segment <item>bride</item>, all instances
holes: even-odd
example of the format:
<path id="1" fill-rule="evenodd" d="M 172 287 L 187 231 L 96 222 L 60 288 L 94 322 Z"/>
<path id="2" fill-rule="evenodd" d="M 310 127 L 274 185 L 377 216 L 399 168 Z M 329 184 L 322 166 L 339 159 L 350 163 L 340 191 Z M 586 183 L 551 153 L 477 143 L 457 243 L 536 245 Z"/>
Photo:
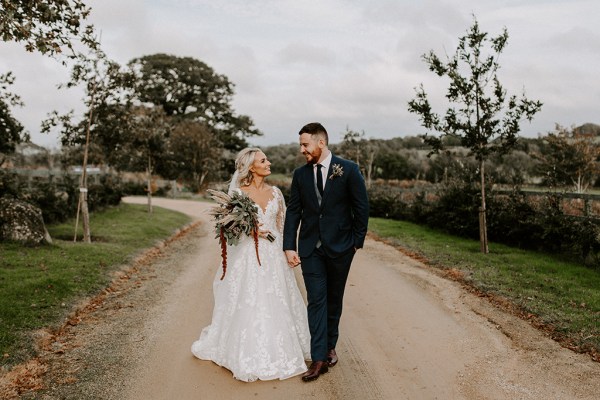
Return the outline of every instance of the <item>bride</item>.
<path id="1" fill-rule="evenodd" d="M 214 306 L 211 324 L 203 329 L 198 340 L 192 344 L 191 351 L 199 359 L 212 361 L 230 370 L 235 378 L 244 381 L 285 379 L 307 371 L 305 360 L 310 358 L 310 336 L 308 327 L 306 307 L 301 296 L 293 271 L 288 265 L 282 246 L 282 236 L 285 212 L 284 197 L 278 187 L 270 186 L 264 180 L 270 173 L 270 163 L 264 153 L 258 148 L 246 148 L 239 153 L 235 162 L 236 170 L 229 188 L 230 195 L 234 190 L 241 190 L 256 203 L 261 228 L 258 248 L 261 262 L 259 267 L 253 237 L 244 236 L 236 246 L 227 246 L 228 266 L 224 279 L 220 280 L 222 272 L 218 270 L 213 284 Z M 270 232 L 276 239 L 272 242 L 265 238 Z"/>

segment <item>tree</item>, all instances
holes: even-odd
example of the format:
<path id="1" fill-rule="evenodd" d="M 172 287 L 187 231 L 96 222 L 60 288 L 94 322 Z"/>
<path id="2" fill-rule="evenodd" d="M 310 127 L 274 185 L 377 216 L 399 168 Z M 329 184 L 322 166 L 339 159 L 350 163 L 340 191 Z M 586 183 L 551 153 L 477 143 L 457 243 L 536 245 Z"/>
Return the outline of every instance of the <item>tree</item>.
<path id="1" fill-rule="evenodd" d="M 210 67 L 203 62 L 190 57 L 179 57 L 163 54 L 154 54 L 132 60 L 129 64 L 136 78 L 135 93 L 140 102 L 162 107 L 167 116 L 182 119 L 190 119 L 203 123 L 215 132 L 218 138 L 226 149 L 234 151 L 239 150 L 247 145 L 245 138 L 262 134 L 253 126 L 253 122 L 250 117 L 242 115 L 236 115 L 232 107 L 231 103 L 234 92 L 234 86 L 226 76 L 218 74 Z"/>
<path id="2" fill-rule="evenodd" d="M 84 97 L 83 101 L 87 109 L 87 115 L 78 124 L 72 121 L 73 115 L 72 111 L 64 115 L 60 115 L 55 111 L 50 114 L 47 120 L 42 122 L 42 132 L 48 132 L 55 126 L 62 126 L 62 144 L 83 144 L 83 155 L 82 172 L 80 183 L 80 195 L 77 212 L 75 231 L 75 240 L 79 219 L 79 213 L 81 209 L 84 231 L 83 240 L 87 243 L 91 242 L 87 196 L 87 168 L 91 134 L 96 116 L 95 111 L 103 105 L 112 104 L 118 104 L 125 96 L 124 92 L 126 87 L 124 83 L 126 75 L 122 73 L 119 65 L 115 62 L 108 59 L 104 52 L 99 49 L 95 49 L 89 54 L 79 53 L 72 68 L 70 81 L 60 87 L 70 88 L 80 85 L 84 86 Z"/>
<path id="3" fill-rule="evenodd" d="M 148 212 L 152 214 L 152 196 L 153 190 L 152 179 L 152 175 L 155 171 L 158 164 L 161 163 L 165 155 L 165 150 L 172 126 L 168 118 L 161 107 L 150 107 L 138 106 L 132 108 L 131 139 L 128 144 L 129 148 L 127 153 L 130 155 L 132 164 L 145 165 L 147 181 Z"/>
<path id="4" fill-rule="evenodd" d="M 592 123 L 586 123 L 582 125 L 572 129 L 573 133 L 578 134 L 585 134 L 593 136 L 600 136 L 600 125 Z"/>
<path id="5" fill-rule="evenodd" d="M 346 131 L 343 135 L 343 140 L 340 147 L 341 153 L 346 157 L 353 160 L 358 164 L 365 175 L 367 188 L 371 186 L 373 170 L 373 165 L 377 151 L 377 147 L 373 145 L 372 141 L 365 139 L 365 134 L 364 130 L 360 133 L 352 130 L 348 127 L 346 127 Z"/>
<path id="6" fill-rule="evenodd" d="M 381 151 L 374 160 L 377 167 L 377 177 L 384 179 L 397 179 L 399 180 L 408 178 L 408 172 L 409 168 L 408 161 L 399 151 Z"/>
<path id="7" fill-rule="evenodd" d="M 99 162 L 105 165 L 107 168 L 121 170 L 126 169 L 130 166 L 131 160 L 128 149 L 129 143 L 132 139 L 132 124 L 134 119 L 135 109 L 125 98 L 122 102 L 98 103 L 95 109 L 95 117 L 90 128 L 90 134 L 100 153 L 100 157 Z"/>
<path id="8" fill-rule="evenodd" d="M 291 176 L 292 171 L 304 162 L 306 161 L 298 150 L 298 144 L 279 144 L 281 145 L 268 146 L 263 149 L 271 162 L 271 170 L 273 174 L 282 174 L 287 176 Z"/>
<path id="9" fill-rule="evenodd" d="M 213 132 L 204 124 L 196 121 L 184 120 L 179 123 L 175 126 L 169 139 L 168 151 L 170 160 L 169 164 L 172 170 L 180 177 L 191 183 L 192 189 L 196 191 L 201 188 L 207 178 L 211 176 L 216 177 L 220 169 L 219 161 L 223 150 L 219 142 Z"/>
<path id="10" fill-rule="evenodd" d="M 576 193 L 583 193 L 595 180 L 600 172 L 600 146 L 596 143 L 594 134 L 581 134 L 576 128 L 568 129 L 556 124 L 556 130 L 543 139 L 547 147 L 542 152 L 533 155 L 539 161 L 538 170 L 545 178 L 544 183 L 551 186 L 571 185 Z"/>
<path id="11" fill-rule="evenodd" d="M 480 31 L 476 18 L 465 36 L 460 37 L 456 52 L 444 62 L 432 51 L 422 56 L 431 71 L 441 77 L 446 76 L 451 80 L 446 96 L 451 105 L 447 110 L 443 118 L 433 111 L 422 83 L 416 90 L 416 98 L 408 102 L 408 111 L 418 115 L 422 125 L 426 128 L 440 133 L 439 138 L 426 133 L 424 141 L 433 147 L 432 153 L 436 153 L 443 149 L 443 137 L 452 136 L 460 139 L 462 146 L 468 148 L 479 164 L 481 195 L 481 206 L 479 212 L 481 251 L 488 254 L 485 191 L 485 161 L 491 154 L 508 152 L 516 144 L 522 118 L 531 121 L 534 115 L 541 109 L 542 102 L 528 100 L 523 93 L 519 98 L 515 95 L 508 97 L 506 91 L 498 80 L 497 73 L 499 68 L 498 59 L 507 42 L 508 34 L 506 29 L 495 38 L 489 38 L 487 33 Z"/>
<path id="12" fill-rule="evenodd" d="M 14 152 L 16 144 L 20 143 L 28 140 L 28 136 L 24 131 L 24 129 L 20 122 L 14 118 L 11 112 L 11 107 L 18 106 L 22 106 L 23 104 L 19 96 L 10 92 L 7 88 L 14 83 L 14 76 L 9 72 L 0 76 L 0 166 L 4 164 L 5 160 L 5 156 Z"/>
<path id="13" fill-rule="evenodd" d="M 70 53 L 66 55 L 71 58 L 77 58 L 73 48 L 73 41 L 77 39 L 86 46 L 93 49 L 99 47 L 94 35 L 94 29 L 92 25 L 82 25 L 83 21 L 89 16 L 91 9 L 80 0 L 0 0 L 0 37 L 4 41 L 24 42 L 26 50 L 31 52 L 35 50 L 53 56 L 64 54 L 67 49 Z"/>
<path id="14" fill-rule="evenodd" d="M 514 186 L 520 186 L 530 181 L 530 178 L 535 169 L 535 161 L 526 151 L 515 149 L 508 154 L 502 155 L 499 154 L 491 160 L 495 163 L 493 178 L 495 183 L 502 184 L 508 184 Z"/>

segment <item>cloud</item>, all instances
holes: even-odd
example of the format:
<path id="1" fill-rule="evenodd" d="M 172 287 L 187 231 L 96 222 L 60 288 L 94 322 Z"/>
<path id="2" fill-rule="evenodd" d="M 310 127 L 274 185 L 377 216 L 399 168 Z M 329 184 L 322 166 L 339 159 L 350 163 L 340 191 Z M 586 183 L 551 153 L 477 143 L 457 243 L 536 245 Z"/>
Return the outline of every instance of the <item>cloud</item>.
<path id="1" fill-rule="evenodd" d="M 108 56 L 123 64 L 139 56 L 160 52 L 197 58 L 228 78 L 237 86 L 233 104 L 237 112 L 251 116 L 266 136 L 256 140 L 262 144 L 295 142 L 297 130 L 308 121 L 321 120 L 332 133 L 333 139 L 349 125 L 353 130 L 365 130 L 368 136 L 391 137 L 421 132 L 418 119 L 406 110 L 406 102 L 415 95 L 413 88 L 422 83 L 433 99 L 444 99 L 445 82 L 427 69 L 420 56 L 430 50 L 440 55 L 453 54 L 460 36 L 465 34 L 475 13 L 482 29 L 495 36 L 506 26 L 509 33 L 508 45 L 500 60 L 500 80 L 512 94 L 525 88 L 529 97 L 543 101 L 545 106 L 531 125 L 524 125 L 523 133 L 531 136 L 553 129 L 555 121 L 569 127 L 572 123 L 597 122 L 597 103 L 600 96 L 600 83 L 595 77 L 600 60 L 600 28 L 595 20 L 600 10 L 597 0 L 507 0 L 500 2 L 426 0 L 417 2 L 404 0 L 252 0 L 127 0 L 89 0 L 92 10 L 91 20 L 102 33 L 102 44 Z M 80 109 L 81 92 L 59 91 L 56 85 L 67 80 L 69 71 L 56 61 L 37 55 L 27 54 L 18 44 L 0 43 L 0 72 L 13 71 L 17 79 L 13 89 L 23 97 L 27 107 L 13 111 L 32 133 L 35 142 L 46 144 L 50 139 L 37 133 L 41 119 L 53 108 L 65 112 L 72 108 Z"/>
<path id="2" fill-rule="evenodd" d="M 335 55 L 330 52 L 327 48 L 300 43 L 293 43 L 286 46 L 280 51 L 278 53 L 278 59 L 284 66 L 288 66 L 298 64 L 305 66 L 330 66 L 334 65 L 335 59 Z"/>

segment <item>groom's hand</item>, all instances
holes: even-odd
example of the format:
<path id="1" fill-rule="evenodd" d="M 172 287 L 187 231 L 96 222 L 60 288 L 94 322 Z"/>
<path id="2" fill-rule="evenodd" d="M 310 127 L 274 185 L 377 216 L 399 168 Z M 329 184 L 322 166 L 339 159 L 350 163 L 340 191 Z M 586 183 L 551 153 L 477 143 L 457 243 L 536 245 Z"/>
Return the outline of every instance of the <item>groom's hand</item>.
<path id="1" fill-rule="evenodd" d="M 292 268 L 293 268 L 300 264 L 300 259 L 296 251 L 292 250 L 285 250 L 285 254 L 287 259 L 288 265 Z"/>

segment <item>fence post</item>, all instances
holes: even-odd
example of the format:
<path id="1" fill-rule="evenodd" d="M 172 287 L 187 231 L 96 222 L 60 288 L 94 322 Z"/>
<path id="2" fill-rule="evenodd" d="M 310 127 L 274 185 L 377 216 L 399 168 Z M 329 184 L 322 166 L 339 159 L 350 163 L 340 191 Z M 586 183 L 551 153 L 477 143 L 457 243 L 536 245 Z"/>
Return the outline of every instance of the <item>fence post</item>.
<path id="1" fill-rule="evenodd" d="M 585 199 L 584 197 L 584 215 L 587 217 L 591 216 L 592 212 L 591 207 L 591 202 L 590 198 L 586 197 Z"/>

